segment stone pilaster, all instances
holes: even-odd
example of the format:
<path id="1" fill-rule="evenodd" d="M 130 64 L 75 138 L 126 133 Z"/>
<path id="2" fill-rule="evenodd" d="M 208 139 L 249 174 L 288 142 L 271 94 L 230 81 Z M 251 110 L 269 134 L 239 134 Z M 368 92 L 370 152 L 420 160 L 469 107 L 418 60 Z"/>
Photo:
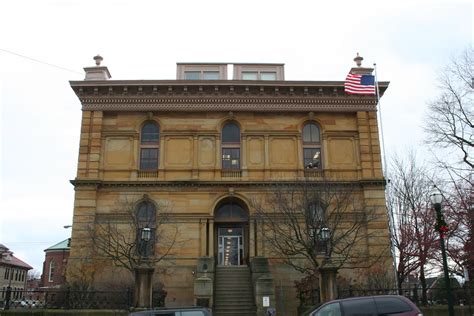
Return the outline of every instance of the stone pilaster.
<path id="1" fill-rule="evenodd" d="M 194 282 L 194 291 L 195 305 L 199 306 L 206 305 L 206 307 L 211 307 L 213 304 L 213 289 L 214 285 L 215 263 L 214 258 L 210 257 L 200 257 L 197 261 L 196 274 Z"/>
<path id="2" fill-rule="evenodd" d="M 383 257 L 385 260 L 389 259 L 391 254 L 390 251 L 389 224 L 387 214 L 387 210 L 385 202 L 385 192 L 383 186 L 367 185 L 364 188 L 364 199 L 366 207 L 370 213 L 372 213 L 367 225 L 367 241 L 368 257 L 371 258 Z"/>
<path id="3" fill-rule="evenodd" d="M 329 261 L 325 261 L 319 269 L 320 273 L 320 298 L 321 304 L 338 298 L 337 290 L 337 286 L 336 281 L 338 269 L 336 266 Z"/>
<path id="4" fill-rule="evenodd" d="M 138 308 L 152 308 L 152 289 L 154 268 L 144 267 L 137 267 L 135 270 L 135 278 L 134 301 L 134 306 Z"/>
<path id="5" fill-rule="evenodd" d="M 74 211 L 73 220 L 73 226 L 71 236 L 71 244 L 70 255 L 68 261 L 67 274 L 66 278 L 68 282 L 92 282 L 94 274 L 98 267 L 91 262 L 94 254 L 91 239 L 91 233 L 94 228 L 95 217 L 96 213 L 97 187 L 94 185 L 86 185 L 84 186 L 76 186 L 75 191 Z"/>
<path id="6" fill-rule="evenodd" d="M 277 305 L 275 292 L 274 281 L 269 269 L 268 259 L 264 257 L 256 257 L 251 260 L 250 265 L 252 275 L 252 279 L 254 290 L 255 300 L 257 308 L 257 316 L 267 316 L 267 309 L 271 310 L 275 309 Z M 267 306 L 263 303 L 268 303 L 268 306 Z"/>
<path id="7" fill-rule="evenodd" d="M 103 111 L 83 111 L 79 153 L 79 158 L 77 178 L 82 179 L 86 178 L 91 179 L 98 179 L 99 177 L 101 147 L 102 125 Z"/>
<path id="8" fill-rule="evenodd" d="M 359 133 L 360 153 L 362 173 L 362 179 L 378 179 L 382 178 L 382 174 L 381 155 L 376 114 L 376 112 L 357 112 L 357 120 Z"/>

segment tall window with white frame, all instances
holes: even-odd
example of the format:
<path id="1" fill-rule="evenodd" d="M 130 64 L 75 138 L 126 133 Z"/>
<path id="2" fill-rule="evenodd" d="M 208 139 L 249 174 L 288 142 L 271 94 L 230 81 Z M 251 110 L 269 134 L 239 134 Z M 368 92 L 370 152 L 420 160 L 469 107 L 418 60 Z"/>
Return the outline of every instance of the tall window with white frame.
<path id="1" fill-rule="evenodd" d="M 225 124 L 222 130 L 222 169 L 231 169 L 240 170 L 240 129 L 238 125 L 234 122 L 230 122 Z"/>
<path id="2" fill-rule="evenodd" d="M 321 152 L 321 140 L 320 129 L 318 125 L 313 122 L 309 122 L 304 125 L 303 130 L 303 150 L 304 168 L 309 169 L 322 169 Z"/>
<path id="3" fill-rule="evenodd" d="M 148 121 L 143 126 L 141 130 L 140 141 L 140 171 L 157 171 L 159 164 L 159 146 L 160 142 L 159 133 L 159 129 L 158 125 L 154 122 Z"/>
<path id="4" fill-rule="evenodd" d="M 53 260 L 51 260 L 49 264 L 48 283 L 49 282 L 53 282 L 53 280 L 55 269 L 55 261 Z"/>

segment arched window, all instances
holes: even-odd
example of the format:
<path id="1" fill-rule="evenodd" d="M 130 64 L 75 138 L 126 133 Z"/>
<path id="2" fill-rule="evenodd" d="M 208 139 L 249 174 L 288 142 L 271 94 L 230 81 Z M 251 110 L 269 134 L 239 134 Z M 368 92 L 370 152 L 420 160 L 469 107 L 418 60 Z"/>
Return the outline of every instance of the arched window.
<path id="1" fill-rule="evenodd" d="M 139 203 L 136 210 L 136 225 L 137 251 L 140 256 L 146 257 L 150 256 L 154 254 L 155 243 L 156 239 L 156 207 L 152 202 L 148 201 L 144 201 Z M 148 240 L 144 239 L 144 235 L 143 233 L 144 229 L 149 230 L 150 234 Z"/>
<path id="2" fill-rule="evenodd" d="M 225 124 L 222 130 L 222 169 L 240 169 L 240 129 L 237 124 L 231 122 Z"/>
<path id="3" fill-rule="evenodd" d="M 224 221 L 244 221 L 248 220 L 248 213 L 241 205 L 234 203 L 225 203 L 218 207 L 215 213 L 215 221 L 221 222 Z"/>
<path id="4" fill-rule="evenodd" d="M 148 225 L 153 225 L 156 221 L 156 208 L 153 203 L 152 203 L 148 201 L 140 202 L 137 208 L 137 221 L 139 225 L 139 226 Z"/>
<path id="5" fill-rule="evenodd" d="M 51 260 L 49 264 L 48 281 L 49 282 L 53 282 L 53 280 L 55 269 L 55 261 L 53 260 Z"/>
<path id="6" fill-rule="evenodd" d="M 146 122 L 143 126 L 141 130 L 140 141 L 140 170 L 145 171 L 153 171 L 158 170 L 159 162 L 159 129 L 158 125 L 154 122 Z"/>
<path id="7" fill-rule="evenodd" d="M 326 204 L 320 201 L 315 201 L 317 202 L 313 202 L 308 205 L 306 214 L 307 216 L 307 223 L 312 227 L 322 227 L 324 224 L 326 217 L 325 208 L 326 210 Z"/>
<path id="8" fill-rule="evenodd" d="M 322 169 L 321 156 L 321 143 L 320 130 L 317 124 L 311 122 L 304 125 L 303 130 L 303 150 L 304 168 L 313 169 Z"/>
<path id="9" fill-rule="evenodd" d="M 327 217 L 327 209 L 328 205 L 320 200 L 309 201 L 305 209 L 307 233 L 309 240 L 313 245 L 312 248 L 317 252 L 322 252 L 326 251 L 327 241 L 323 239 L 323 228 L 328 226 Z"/>

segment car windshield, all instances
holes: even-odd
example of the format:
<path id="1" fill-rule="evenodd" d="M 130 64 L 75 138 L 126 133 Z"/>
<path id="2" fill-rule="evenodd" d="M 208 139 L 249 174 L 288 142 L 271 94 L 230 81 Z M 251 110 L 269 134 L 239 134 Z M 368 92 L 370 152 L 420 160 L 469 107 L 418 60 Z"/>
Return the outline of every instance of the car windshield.
<path id="1" fill-rule="evenodd" d="M 401 313 L 411 311 L 412 309 L 407 303 L 402 300 L 398 298 L 389 297 L 387 298 L 383 297 L 379 297 L 375 299 L 375 301 L 379 314 L 384 314 Z"/>
<path id="2" fill-rule="evenodd" d="M 322 307 L 318 310 L 310 314 L 312 316 L 341 316 L 340 306 L 339 303 L 332 303 Z"/>

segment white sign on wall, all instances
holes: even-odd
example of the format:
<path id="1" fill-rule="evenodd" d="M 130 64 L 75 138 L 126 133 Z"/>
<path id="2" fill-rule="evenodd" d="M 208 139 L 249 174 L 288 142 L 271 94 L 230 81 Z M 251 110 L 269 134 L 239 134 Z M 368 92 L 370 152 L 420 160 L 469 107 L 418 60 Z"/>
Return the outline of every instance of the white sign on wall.
<path id="1" fill-rule="evenodd" d="M 270 300 L 269 296 L 263 296 L 263 307 L 269 307 L 270 305 Z"/>

